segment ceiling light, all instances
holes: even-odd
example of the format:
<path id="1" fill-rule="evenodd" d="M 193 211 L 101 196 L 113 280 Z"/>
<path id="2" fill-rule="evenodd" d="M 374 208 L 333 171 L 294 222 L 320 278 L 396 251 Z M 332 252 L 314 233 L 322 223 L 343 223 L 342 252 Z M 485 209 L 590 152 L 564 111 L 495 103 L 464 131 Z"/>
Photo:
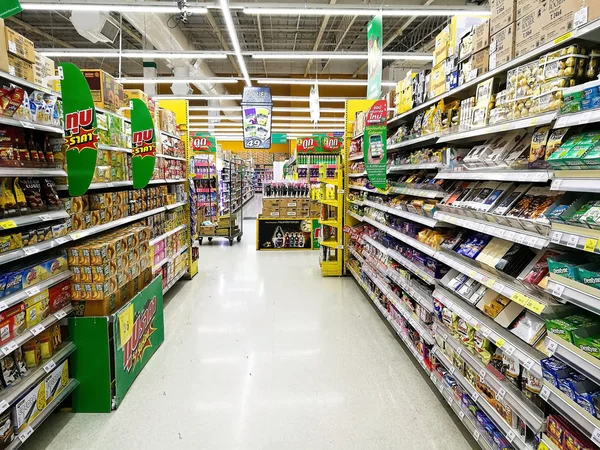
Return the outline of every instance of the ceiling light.
<path id="1" fill-rule="evenodd" d="M 188 111 L 241 111 L 241 106 L 237 107 L 221 106 L 192 106 L 188 107 Z M 309 108 L 282 107 L 281 107 L 273 107 L 273 112 L 310 112 Z M 323 108 L 320 112 L 329 113 L 345 113 L 345 108 Z"/>
<path id="2" fill-rule="evenodd" d="M 94 11 L 117 12 L 150 13 L 155 13 L 178 14 L 182 12 L 176 5 L 170 6 L 147 2 L 125 3 L 120 2 L 112 4 L 70 3 L 34 3 L 22 2 L 21 6 L 23 10 L 48 11 Z M 207 14 L 207 8 L 203 7 L 187 7 L 188 13 L 197 14 Z"/>
<path id="3" fill-rule="evenodd" d="M 133 77 L 128 78 L 117 78 L 117 81 L 123 84 L 139 84 L 146 83 L 169 84 L 189 83 L 210 84 L 238 83 L 239 79 L 226 77 L 205 79 L 199 78 L 187 78 L 165 77 L 155 78 Z"/>
<path id="4" fill-rule="evenodd" d="M 102 58 L 120 58 L 143 59 L 149 58 L 162 59 L 222 59 L 227 58 L 226 53 L 220 52 L 206 52 L 198 51 L 182 52 L 135 50 L 126 50 L 120 51 L 117 49 L 73 49 L 47 50 L 41 49 L 37 51 L 44 56 L 49 57 L 74 58 L 89 58 L 93 57 Z"/>
<path id="5" fill-rule="evenodd" d="M 235 52 L 237 61 L 247 86 L 252 86 L 249 74 L 248 74 L 244 59 L 242 55 L 238 39 L 237 32 L 233 23 L 232 17 L 229 8 L 228 0 L 220 0 L 221 11 L 223 16 L 225 20 L 228 31 L 229 36 Z"/>
<path id="6" fill-rule="evenodd" d="M 183 100 L 220 100 L 241 100 L 243 95 L 221 95 L 217 96 L 201 95 L 156 95 L 151 97 L 156 100 L 176 100 L 174 99 Z"/>
<path id="7" fill-rule="evenodd" d="M 374 16 L 379 15 L 392 17 L 407 16 L 405 17 L 426 16 L 491 16 L 490 9 L 479 9 L 473 8 L 467 9 L 433 8 L 429 9 L 417 8 L 413 6 L 403 6 L 395 5 L 394 8 L 375 8 L 371 7 L 359 8 L 354 8 L 340 7 L 328 5 L 324 7 L 317 7 L 315 4 L 310 7 L 304 7 L 299 5 L 295 5 L 296 7 L 285 6 L 279 7 L 246 7 L 242 9 L 245 14 L 262 15 L 270 15 L 301 16 L 305 15 L 318 16 Z"/>
<path id="8" fill-rule="evenodd" d="M 368 60 L 368 53 L 327 52 L 256 52 L 251 54 L 252 58 L 257 59 L 272 59 L 295 60 L 323 59 L 346 60 Z M 408 60 L 432 62 L 434 56 L 429 53 L 388 53 L 383 55 L 381 59 L 388 60 Z"/>
<path id="9" fill-rule="evenodd" d="M 327 79 L 291 78 L 252 78 L 260 84 L 285 85 L 329 85 L 352 86 L 367 86 L 368 81 L 363 79 Z M 391 86 L 395 87 L 398 83 L 389 81 L 382 81 L 382 86 Z"/>
<path id="10" fill-rule="evenodd" d="M 236 111 L 240 112 L 241 110 L 241 106 L 237 107 L 221 106 L 192 106 L 188 107 L 189 112 L 190 111 Z"/>

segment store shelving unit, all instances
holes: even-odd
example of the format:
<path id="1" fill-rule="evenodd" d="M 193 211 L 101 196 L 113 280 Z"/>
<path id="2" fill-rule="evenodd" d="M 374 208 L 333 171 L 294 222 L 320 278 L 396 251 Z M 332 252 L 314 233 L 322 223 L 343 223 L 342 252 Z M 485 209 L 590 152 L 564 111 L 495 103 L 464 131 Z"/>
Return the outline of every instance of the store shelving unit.
<path id="1" fill-rule="evenodd" d="M 320 196 L 322 205 L 321 210 L 321 216 L 319 222 L 321 226 L 320 235 L 320 260 L 321 272 L 323 276 L 341 276 L 343 269 L 343 234 L 342 230 L 343 222 L 343 169 L 341 165 L 341 157 L 337 156 L 337 166 L 334 178 L 327 178 L 328 164 L 323 163 L 319 170 Z M 334 192 L 335 198 L 329 198 L 328 192 Z"/>

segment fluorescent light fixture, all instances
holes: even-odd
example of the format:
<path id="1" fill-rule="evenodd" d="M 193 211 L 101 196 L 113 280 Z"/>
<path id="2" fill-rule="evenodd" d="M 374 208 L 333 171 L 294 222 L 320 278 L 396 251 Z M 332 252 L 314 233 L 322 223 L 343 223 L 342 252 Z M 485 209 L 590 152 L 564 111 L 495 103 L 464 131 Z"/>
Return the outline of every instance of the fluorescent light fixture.
<path id="1" fill-rule="evenodd" d="M 219 106 L 190 106 L 189 108 L 188 106 L 188 111 L 234 111 L 241 112 L 241 106 L 237 107 Z"/>
<path id="2" fill-rule="evenodd" d="M 244 58 L 242 55 L 241 50 L 238 39 L 237 32 L 235 28 L 229 8 L 229 4 L 228 0 L 220 0 L 221 11 L 225 21 L 228 31 L 229 36 L 235 52 L 237 61 L 247 86 L 252 86 L 252 84 L 245 63 Z"/>
<path id="3" fill-rule="evenodd" d="M 287 6 L 275 7 L 244 7 L 242 11 L 246 14 L 259 15 L 312 16 L 374 16 L 379 15 L 391 17 L 439 16 L 491 16 L 490 9 L 481 9 L 471 8 L 467 9 L 435 8 L 417 8 L 414 6 L 402 6 L 396 5 L 392 8 L 376 8 L 372 7 L 358 8 L 349 8 L 341 6 L 334 6 L 330 5 L 319 7 L 316 4 L 309 7 L 296 4 Z"/>
<path id="4" fill-rule="evenodd" d="M 206 116 L 201 116 L 189 115 L 188 119 L 189 117 L 190 122 L 196 121 L 200 121 L 209 122 L 214 120 L 229 121 L 241 121 L 243 120 L 241 116 L 233 116 L 225 115 L 216 117 Z M 214 122 L 217 123 L 222 123 L 220 122 Z"/>
<path id="5" fill-rule="evenodd" d="M 260 84 L 275 85 L 328 85 L 351 86 L 367 86 L 368 81 L 363 79 L 318 79 L 318 80 L 306 78 L 307 79 L 301 78 L 252 78 Z M 382 81 L 382 86 L 390 86 L 395 87 L 398 82 Z"/>
<path id="6" fill-rule="evenodd" d="M 279 117 L 274 117 L 272 118 L 272 122 L 281 121 L 291 121 L 306 122 L 310 121 L 310 117 L 306 116 L 307 117 L 294 117 L 283 116 Z M 321 117 L 318 122 L 336 122 L 345 123 L 345 119 L 343 118 L 327 118 Z"/>
<path id="7" fill-rule="evenodd" d="M 94 11 L 117 12 L 152 13 L 178 14 L 182 11 L 176 6 L 163 5 L 150 2 L 138 2 L 134 3 L 120 2 L 109 4 L 103 3 L 99 4 L 87 3 L 69 3 L 65 2 L 57 3 L 36 3 L 22 2 L 21 6 L 23 10 L 46 11 Z M 187 11 L 194 14 L 204 14 L 208 11 L 206 7 L 188 7 Z"/>
<path id="8" fill-rule="evenodd" d="M 117 78 L 117 81 L 123 84 L 141 84 L 146 83 L 169 84 L 183 84 L 196 83 L 201 84 L 238 83 L 239 79 L 227 77 L 206 79 L 198 78 L 188 78 L 166 77 L 151 78 L 137 77 L 127 77 L 125 78 Z"/>
<path id="9" fill-rule="evenodd" d="M 273 111 L 276 112 L 310 112 L 310 108 L 283 107 L 273 107 Z M 319 110 L 323 113 L 345 113 L 345 108 L 322 108 Z"/>
<path id="10" fill-rule="evenodd" d="M 183 100 L 206 100 L 204 101 L 213 100 L 241 100 L 243 95 L 221 95 L 217 96 L 199 95 L 156 95 L 151 97 L 156 100 L 176 100 L 174 99 Z"/>
<path id="11" fill-rule="evenodd" d="M 312 127 L 317 128 L 321 128 L 325 127 L 330 128 L 343 126 L 343 123 L 322 123 L 314 125 L 313 123 L 308 122 L 306 123 L 273 123 L 272 126 L 273 129 L 280 128 L 300 128 L 304 129 Z M 241 126 L 241 123 L 228 123 L 224 122 L 212 123 L 204 121 L 205 122 L 190 122 L 190 125 L 196 127 L 210 127 L 223 128 Z"/>
<path id="12" fill-rule="evenodd" d="M 362 53 L 328 52 L 256 52 L 251 54 L 252 58 L 257 59 L 298 60 L 321 59 L 348 60 L 368 60 L 368 53 Z M 381 59 L 388 60 L 407 60 L 433 62 L 433 55 L 429 53 L 388 53 L 383 55 Z"/>
<path id="13" fill-rule="evenodd" d="M 324 133 L 343 132 L 343 130 L 338 128 L 320 129 L 316 129 L 308 128 L 304 129 L 300 128 L 283 128 L 281 129 L 273 129 L 272 131 L 276 133 Z M 243 132 L 241 128 L 222 129 L 204 128 L 192 127 L 189 131 L 197 132 L 214 133 L 216 134 L 221 133 L 238 133 Z"/>
<path id="14" fill-rule="evenodd" d="M 237 107 L 219 106 L 192 106 L 188 107 L 188 111 L 241 111 L 241 106 Z M 281 107 L 273 107 L 273 112 L 310 112 L 309 108 L 282 107 Z M 345 113 L 345 108 L 322 108 L 320 112 L 327 113 Z"/>
<path id="15" fill-rule="evenodd" d="M 46 50 L 42 49 L 37 52 L 47 57 L 76 58 L 89 58 L 93 57 L 102 58 L 119 58 L 142 59 L 150 58 L 161 59 L 224 59 L 227 57 L 226 53 L 220 52 L 211 52 L 195 51 L 183 52 L 136 50 L 126 50 L 120 51 L 117 49 L 58 49 Z"/>

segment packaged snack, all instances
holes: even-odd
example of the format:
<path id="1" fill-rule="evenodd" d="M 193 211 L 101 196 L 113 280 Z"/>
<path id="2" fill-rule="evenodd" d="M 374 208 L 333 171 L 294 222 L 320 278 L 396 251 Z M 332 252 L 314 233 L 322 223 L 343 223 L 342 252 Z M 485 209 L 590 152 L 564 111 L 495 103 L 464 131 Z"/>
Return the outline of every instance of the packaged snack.
<path id="1" fill-rule="evenodd" d="M 570 376 L 575 373 L 573 369 L 566 364 L 554 357 L 544 358 L 540 363 L 542 368 L 542 374 L 544 379 L 554 386 L 558 387 L 559 381 Z"/>
<path id="2" fill-rule="evenodd" d="M 43 178 L 41 183 L 42 195 L 44 201 L 47 209 L 52 210 L 56 210 L 60 208 L 61 202 L 57 192 L 56 185 L 52 179 L 48 178 Z"/>
<path id="3" fill-rule="evenodd" d="M 546 154 L 546 147 L 551 128 L 552 127 L 540 127 L 535 130 L 533 134 L 531 144 L 529 156 L 529 162 L 531 167 L 542 166 L 542 162 L 545 160 Z"/>
<path id="4" fill-rule="evenodd" d="M 12 184 L 10 178 L 2 178 L 0 181 L 0 212 L 6 215 L 11 215 L 16 214 L 17 202 L 13 190 Z"/>
<path id="5" fill-rule="evenodd" d="M 27 201 L 27 205 L 32 212 L 41 211 L 45 210 L 45 205 L 42 199 L 41 192 L 41 187 L 39 179 L 33 178 L 20 178 L 19 183 Z"/>
<path id="6" fill-rule="evenodd" d="M 21 376 L 17 362 L 14 356 L 14 352 L 0 359 L 0 368 L 3 382 L 6 387 L 11 385 L 20 380 Z"/>
<path id="7" fill-rule="evenodd" d="M 563 318 L 552 318 L 546 320 L 546 328 L 549 333 L 552 333 L 571 343 L 574 343 L 574 337 L 573 333 L 577 330 L 589 327 L 595 326 L 597 322 L 588 317 L 580 315 L 573 315 Z"/>

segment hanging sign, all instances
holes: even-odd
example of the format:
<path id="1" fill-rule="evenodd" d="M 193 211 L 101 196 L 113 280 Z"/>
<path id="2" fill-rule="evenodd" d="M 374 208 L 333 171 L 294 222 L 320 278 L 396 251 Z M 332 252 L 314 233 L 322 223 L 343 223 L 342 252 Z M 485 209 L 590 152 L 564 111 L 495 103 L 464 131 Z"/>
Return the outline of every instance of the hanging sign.
<path id="1" fill-rule="evenodd" d="M 216 149 L 217 147 L 216 142 L 216 138 L 209 134 L 199 133 L 191 138 L 191 148 L 194 153 L 216 153 Z"/>
<path id="2" fill-rule="evenodd" d="M 59 63 L 59 69 L 62 73 L 61 78 L 61 87 L 65 130 L 66 158 L 69 196 L 82 196 L 88 189 L 92 181 L 95 172 L 98 146 L 98 135 L 95 109 L 88 83 L 80 70 L 73 63 Z"/>
<path id="3" fill-rule="evenodd" d="M 133 144 L 132 155 L 132 168 L 133 188 L 138 189 L 145 188 L 152 177 L 154 171 L 156 156 L 156 135 L 152 118 L 147 106 L 142 100 L 133 98 L 130 101 L 132 105 L 131 118 L 132 144 Z"/>
<path id="4" fill-rule="evenodd" d="M 19 13 L 23 10 L 20 4 L 19 0 L 3 0 L 0 6 L 0 19 L 5 19 Z"/>
<path id="5" fill-rule="evenodd" d="M 337 153 L 341 151 L 342 147 L 342 139 L 337 137 L 327 136 L 322 137 L 323 146 L 323 152 Z"/>
<path id="6" fill-rule="evenodd" d="M 271 91 L 269 87 L 245 87 L 243 91 L 242 104 L 243 129 L 244 143 L 244 148 L 249 149 L 267 149 L 271 148 L 271 138 L 272 102 Z"/>
<path id="7" fill-rule="evenodd" d="M 385 100 L 377 100 L 367 112 L 365 128 L 363 139 L 363 152 L 366 171 L 370 182 L 377 188 L 386 189 L 387 155 L 387 104 Z"/>
<path id="8" fill-rule="evenodd" d="M 367 99 L 378 99 L 381 95 L 382 65 L 382 16 L 377 14 L 369 23 L 367 29 L 368 51 L 368 76 Z"/>
<path id="9" fill-rule="evenodd" d="M 287 134 L 285 133 L 273 133 L 272 136 L 272 144 L 287 144 Z"/>
<path id="10" fill-rule="evenodd" d="M 319 142 L 319 136 L 309 136 L 297 138 L 297 153 L 311 153 L 318 152 L 320 147 Z"/>
<path id="11" fill-rule="evenodd" d="M 312 136 L 308 136 L 297 138 L 297 142 L 296 149 L 298 153 L 339 153 L 343 145 L 342 139 L 337 137 L 326 135 L 314 135 Z"/>

